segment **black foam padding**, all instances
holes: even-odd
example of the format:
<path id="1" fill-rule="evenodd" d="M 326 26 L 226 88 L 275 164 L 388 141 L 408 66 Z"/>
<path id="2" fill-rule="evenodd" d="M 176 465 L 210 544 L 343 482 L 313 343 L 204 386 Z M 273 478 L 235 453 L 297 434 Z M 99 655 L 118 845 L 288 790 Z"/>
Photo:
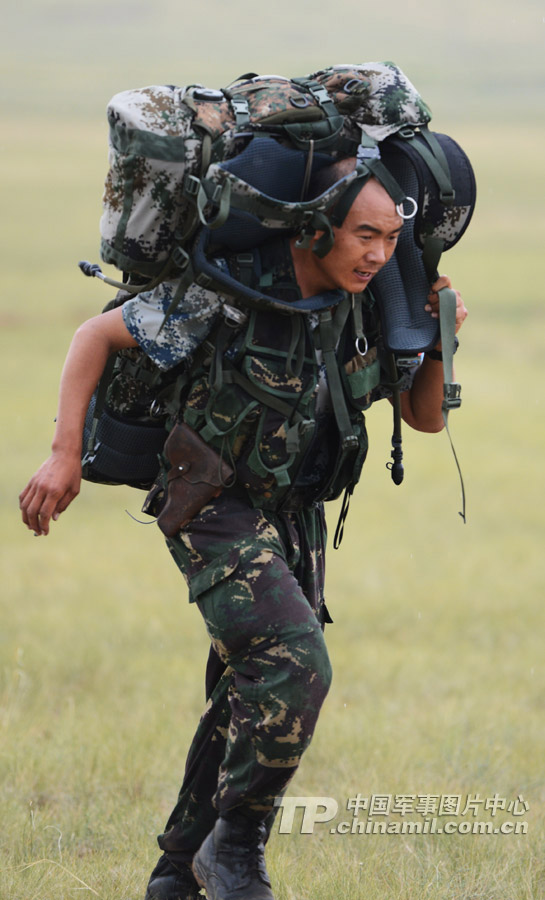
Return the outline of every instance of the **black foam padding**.
<path id="1" fill-rule="evenodd" d="M 302 196 L 307 162 L 307 153 L 300 150 L 288 148 L 280 144 L 275 139 L 257 137 L 236 157 L 221 163 L 221 167 L 243 180 L 268 197 L 284 202 L 298 202 L 303 200 Z M 258 218 L 248 213 L 232 209 L 225 224 L 212 232 L 211 247 L 222 247 L 232 252 L 240 252 L 251 249 L 270 237 L 287 232 L 285 228 L 274 229 L 263 226 Z M 312 175 L 322 167 L 331 164 L 332 158 L 324 153 L 316 153 L 313 158 Z"/>
<path id="2" fill-rule="evenodd" d="M 416 246 L 414 238 L 415 218 L 405 221 L 394 256 L 371 282 L 371 290 L 378 302 L 386 348 L 400 355 L 410 355 L 432 348 L 439 340 L 439 325 L 424 308 L 429 290 L 429 285 L 422 261 L 422 251 Z M 407 157 L 400 156 L 390 162 L 389 169 L 408 196 L 418 201 L 418 179 L 414 169 Z M 406 203 L 404 208 L 409 209 L 410 204 Z"/>
<path id="3" fill-rule="evenodd" d="M 159 472 L 159 463 L 158 456 L 162 451 L 167 435 L 166 430 L 159 425 L 145 424 L 118 417 L 105 407 L 100 417 L 95 437 L 95 447 L 98 446 L 94 460 L 85 467 L 84 478 L 89 481 L 107 484 L 125 484 L 148 490 Z M 88 409 L 84 429 L 83 444 L 84 454 L 86 451 L 92 427 L 95 403 L 93 398 Z"/>

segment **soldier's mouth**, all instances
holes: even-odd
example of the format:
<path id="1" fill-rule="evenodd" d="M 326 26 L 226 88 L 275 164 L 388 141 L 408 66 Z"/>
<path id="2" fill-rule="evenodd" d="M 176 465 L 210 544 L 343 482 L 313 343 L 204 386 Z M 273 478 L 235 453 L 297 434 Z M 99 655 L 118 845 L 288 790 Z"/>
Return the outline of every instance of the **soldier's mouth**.
<path id="1" fill-rule="evenodd" d="M 369 281 L 374 276 L 375 272 L 365 271 L 365 272 L 358 270 L 354 270 L 355 275 L 361 280 L 364 281 Z"/>

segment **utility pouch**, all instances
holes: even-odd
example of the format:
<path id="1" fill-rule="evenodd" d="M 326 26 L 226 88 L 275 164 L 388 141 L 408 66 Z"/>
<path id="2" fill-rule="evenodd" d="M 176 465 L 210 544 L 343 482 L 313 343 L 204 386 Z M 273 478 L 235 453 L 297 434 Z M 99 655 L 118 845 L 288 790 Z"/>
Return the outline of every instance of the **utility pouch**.
<path id="1" fill-rule="evenodd" d="M 167 500 L 157 520 L 160 530 L 168 537 L 174 537 L 181 528 L 188 524 L 211 499 L 219 495 L 233 475 L 233 469 L 190 427 L 185 423 L 179 423 L 172 429 L 166 442 L 163 453 L 170 467 L 167 473 Z"/>

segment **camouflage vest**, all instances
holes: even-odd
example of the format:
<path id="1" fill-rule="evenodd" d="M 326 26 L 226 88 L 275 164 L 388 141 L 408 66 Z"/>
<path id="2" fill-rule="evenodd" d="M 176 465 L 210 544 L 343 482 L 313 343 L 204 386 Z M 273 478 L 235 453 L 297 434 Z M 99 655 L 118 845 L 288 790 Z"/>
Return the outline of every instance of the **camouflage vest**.
<path id="1" fill-rule="evenodd" d="M 215 337 L 210 357 L 193 373 L 192 386 L 183 411 L 183 419 L 226 459 L 236 464 L 237 490 L 244 490 L 255 507 L 292 510 L 324 500 L 334 499 L 357 483 L 366 456 L 368 444 L 363 411 L 372 403 L 372 393 L 382 378 L 377 352 L 378 320 L 369 294 L 346 297 L 334 311 L 326 310 L 310 317 L 282 315 L 268 310 L 251 309 L 236 336 L 223 324 Z M 283 239 L 268 242 L 255 253 L 229 257 L 222 262 L 237 279 L 252 285 L 261 276 L 260 288 L 288 301 L 301 298 L 294 278 L 288 242 Z"/>

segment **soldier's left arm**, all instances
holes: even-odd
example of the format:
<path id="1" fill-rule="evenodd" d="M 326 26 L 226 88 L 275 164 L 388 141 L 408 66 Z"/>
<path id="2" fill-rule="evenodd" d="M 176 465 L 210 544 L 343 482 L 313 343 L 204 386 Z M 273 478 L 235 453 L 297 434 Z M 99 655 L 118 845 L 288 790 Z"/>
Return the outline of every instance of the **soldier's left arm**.
<path id="1" fill-rule="evenodd" d="M 441 361 L 432 359 L 425 354 L 421 365 L 416 373 L 411 389 L 401 394 L 401 408 L 403 420 L 416 430 L 431 433 L 440 431 L 443 427 L 442 407 L 443 397 L 443 366 Z M 434 319 L 439 317 L 439 301 L 438 292 L 445 287 L 452 288 L 450 279 L 446 276 L 441 276 L 432 286 L 428 299 L 426 309 Z M 460 293 L 455 291 L 457 300 L 456 313 L 456 333 L 460 329 L 468 313 Z M 434 349 L 442 350 L 440 341 Z"/>

